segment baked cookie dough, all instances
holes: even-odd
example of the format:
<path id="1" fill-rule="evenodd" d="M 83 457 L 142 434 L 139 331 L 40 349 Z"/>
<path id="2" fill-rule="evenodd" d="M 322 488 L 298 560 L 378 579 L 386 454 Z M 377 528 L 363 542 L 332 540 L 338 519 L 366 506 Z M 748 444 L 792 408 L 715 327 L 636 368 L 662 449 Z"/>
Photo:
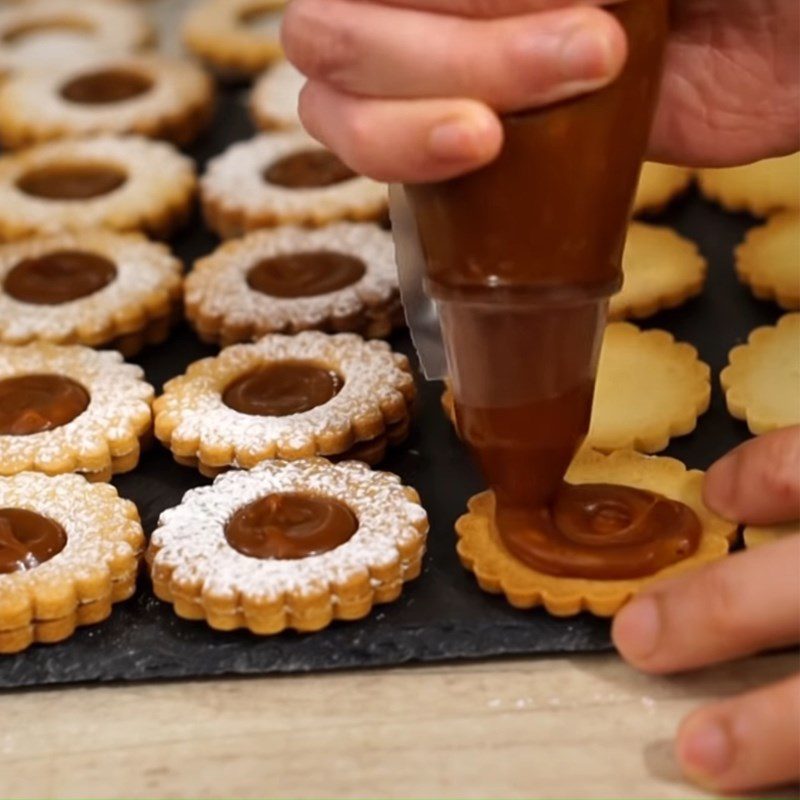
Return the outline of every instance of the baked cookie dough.
<path id="1" fill-rule="evenodd" d="M 280 60 L 256 81 L 250 97 L 250 112 L 256 127 L 266 131 L 281 129 L 295 129 L 301 127 L 298 111 L 299 94 L 305 82 L 305 77 L 287 60 Z"/>
<path id="2" fill-rule="evenodd" d="M 654 214 L 664 210 L 671 201 L 686 191 L 692 183 L 693 173 L 691 169 L 652 162 L 644 162 L 634 203 L 634 214 L 640 214 L 645 213 Z"/>

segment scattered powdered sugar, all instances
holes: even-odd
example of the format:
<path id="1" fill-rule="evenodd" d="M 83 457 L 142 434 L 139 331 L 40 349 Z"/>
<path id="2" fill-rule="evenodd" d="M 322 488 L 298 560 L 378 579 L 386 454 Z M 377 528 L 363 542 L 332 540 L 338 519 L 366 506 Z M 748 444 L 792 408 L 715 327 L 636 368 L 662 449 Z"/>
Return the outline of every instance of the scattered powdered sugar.
<path id="1" fill-rule="evenodd" d="M 297 216 L 304 214 L 343 218 L 354 213 L 363 214 L 378 213 L 387 207 L 388 193 L 385 185 L 360 175 L 325 187 L 295 188 L 272 184 L 263 179 L 263 172 L 271 165 L 290 155 L 311 149 L 320 150 L 323 146 L 302 130 L 262 134 L 250 140 L 234 144 L 219 156 L 211 160 L 201 182 L 201 189 L 204 202 L 213 201 L 229 212 L 239 211 L 255 215 L 271 212 L 277 215 Z"/>
<path id="2" fill-rule="evenodd" d="M 407 553 L 418 543 L 421 553 L 427 530 L 427 516 L 423 508 L 412 499 L 394 474 L 373 471 L 359 462 L 345 462 L 335 465 L 322 459 L 306 459 L 292 462 L 268 461 L 248 472 L 229 472 L 218 477 L 212 486 L 190 490 L 184 497 L 181 505 L 163 512 L 151 540 L 151 552 L 155 553 L 152 568 L 173 567 L 172 583 L 202 584 L 201 595 L 230 598 L 242 595 L 255 599 L 275 599 L 287 594 L 298 596 L 314 595 L 366 573 L 402 562 L 401 551 Z M 358 530 L 349 541 L 326 553 L 295 560 L 261 559 L 246 556 L 229 545 L 225 537 L 226 524 L 238 509 L 268 494 L 299 492 L 336 499 L 347 505 L 358 519 Z"/>
<path id="3" fill-rule="evenodd" d="M 288 226 L 254 232 L 243 238 L 225 244 L 210 256 L 198 262 L 186 280 L 185 295 L 187 309 L 202 322 L 204 317 L 222 317 L 228 325 L 252 325 L 262 332 L 307 328 L 322 324 L 328 319 L 356 314 L 368 306 L 384 304 L 399 292 L 392 235 L 377 226 L 368 224 L 338 223 L 324 228 L 312 230 Z M 357 282 L 336 291 L 308 297 L 287 298 L 273 297 L 251 288 L 247 280 L 250 269 L 263 259 L 281 255 L 315 251 L 327 251 L 353 256 L 363 261 L 367 271 Z"/>
<path id="4" fill-rule="evenodd" d="M 272 67 L 258 79 L 253 89 L 251 97 L 251 107 L 259 125 L 282 128 L 299 128 L 301 124 L 298 114 L 298 105 L 299 95 L 306 79 L 288 60 L 282 60 Z"/>
<path id="5" fill-rule="evenodd" d="M 117 351 L 98 351 L 78 345 L 62 346 L 45 343 L 36 343 L 22 346 L 0 345 L 0 381 L 9 377 L 34 374 L 55 374 L 67 377 L 82 385 L 91 398 L 85 411 L 67 424 L 49 431 L 27 435 L 0 435 L 0 470 L 8 474 L 30 470 L 57 472 L 73 469 L 81 471 L 84 463 L 101 464 L 98 470 L 109 464 L 112 458 L 130 452 L 133 442 L 145 433 L 150 425 L 153 388 L 143 380 L 143 370 L 139 367 L 125 362 Z M 73 465 L 62 470 L 64 462 Z"/>
<path id="6" fill-rule="evenodd" d="M 54 69 L 25 71 L 11 77 L 0 89 L 0 109 L 13 122 L 34 132 L 59 133 L 65 129 L 74 135 L 90 133 L 100 128 L 109 131 L 123 131 L 180 117 L 182 113 L 190 113 L 207 101 L 210 94 L 209 79 L 201 68 L 188 61 L 156 55 L 117 55 L 79 59 Z M 93 72 L 128 71 L 145 76 L 152 82 L 151 88 L 142 94 L 125 100 L 107 104 L 76 103 L 63 98 L 60 89 L 73 79 Z"/>
<path id="7" fill-rule="evenodd" d="M 75 338 L 81 332 L 109 331 L 112 338 L 115 333 L 115 318 L 141 309 L 148 318 L 149 305 L 166 306 L 181 282 L 182 265 L 164 245 L 152 242 L 138 234 L 121 234 L 110 231 L 96 230 L 34 238 L 0 246 L 0 288 L 11 270 L 23 260 L 65 250 L 87 252 L 104 257 L 115 264 L 117 275 L 108 285 L 87 296 L 55 305 L 31 304 L 20 301 L 0 290 L 0 341 L 12 344 L 22 344 L 36 339 L 60 342 Z"/>
<path id="8" fill-rule="evenodd" d="M 224 349 L 219 356 L 194 362 L 185 374 L 167 382 L 164 394 L 156 402 L 156 431 L 161 439 L 160 422 L 167 419 L 175 423 L 170 438 L 171 447 L 185 456 L 184 443 L 198 442 L 198 449 L 222 444 L 233 447 L 236 454 L 255 453 L 262 457 L 274 457 L 284 451 L 302 450 L 327 437 L 346 436 L 360 419 L 380 420 L 388 409 L 397 409 L 407 414 L 407 402 L 414 393 L 413 382 L 405 356 L 393 352 L 384 341 L 366 341 L 354 334 L 330 335 L 310 330 L 293 336 L 270 334 L 253 344 L 235 345 Z M 241 413 L 223 404 L 222 393 L 235 379 L 263 365 L 282 360 L 312 361 L 335 371 L 344 379 L 341 391 L 326 403 L 302 413 L 280 417 L 258 416 Z"/>
<path id="9" fill-rule="evenodd" d="M 39 69 L 62 66 L 68 60 L 85 58 L 87 54 L 116 53 L 135 50 L 140 47 L 150 38 L 151 28 L 143 11 L 125 3 L 109 3 L 105 0 L 48 0 L 48 2 L 20 3 L 15 7 L 0 9 L 0 71 L 4 72 L 19 69 Z M 15 33 L 24 29 L 30 32 L 17 37 Z"/>
<path id="10" fill-rule="evenodd" d="M 102 135 L 78 140 L 66 140 L 47 143 L 10 155 L 0 157 L 0 221 L 4 227 L 25 232 L 57 233 L 66 230 L 82 230 L 94 227 L 132 228 L 143 221 L 161 216 L 172 207 L 188 201 L 195 188 L 194 162 L 171 145 L 137 136 Z M 101 196 L 79 201 L 41 199 L 25 193 L 16 184 L 27 171 L 58 165 L 82 162 L 117 167 L 127 174 L 127 180 L 117 189 Z"/>
<path id="11" fill-rule="evenodd" d="M 68 537 L 64 549 L 49 560 L 32 569 L 0 575 L 0 608 L 20 608 L 23 604 L 30 605 L 30 615 L 34 616 L 37 597 L 40 592 L 45 600 L 54 592 L 61 598 L 65 586 L 76 585 L 80 601 L 80 584 L 98 576 L 107 576 L 110 585 L 112 578 L 120 575 L 120 564 L 130 561 L 129 568 L 133 569 L 144 542 L 144 536 L 135 505 L 119 497 L 110 484 L 91 484 L 79 475 L 70 474 L 51 477 L 33 472 L 26 472 L 10 477 L 0 477 L 0 508 L 17 508 L 31 511 L 51 519 L 61 525 Z"/>

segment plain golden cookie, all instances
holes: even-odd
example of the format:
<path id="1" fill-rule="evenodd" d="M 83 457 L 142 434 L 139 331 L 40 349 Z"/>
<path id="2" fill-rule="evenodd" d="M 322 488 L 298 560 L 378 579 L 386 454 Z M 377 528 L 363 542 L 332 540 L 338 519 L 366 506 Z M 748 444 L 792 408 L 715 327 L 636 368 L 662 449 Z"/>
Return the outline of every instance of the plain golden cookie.
<path id="1" fill-rule="evenodd" d="M 698 178 L 701 191 L 706 197 L 719 203 L 730 211 L 747 211 L 758 216 L 767 216 L 777 211 L 789 209 L 800 210 L 800 152 L 786 157 L 765 160 L 741 167 L 700 170 Z"/>
<path id="2" fill-rule="evenodd" d="M 773 300 L 786 310 L 800 310 L 800 212 L 791 211 L 778 214 L 770 219 L 767 224 L 750 230 L 744 242 L 736 251 L 736 270 L 741 281 L 748 286 L 758 299 Z"/>
<path id="3" fill-rule="evenodd" d="M 746 526 L 743 532 L 743 537 L 744 543 L 747 548 L 751 548 L 774 542 L 787 536 L 796 535 L 800 535 L 800 522 L 791 522 L 780 525 L 766 526 Z"/>
<path id="4" fill-rule="evenodd" d="M 586 448 L 576 456 L 565 478 L 570 483 L 611 483 L 652 491 L 687 505 L 697 514 L 703 528 L 698 550 L 690 557 L 645 578 L 608 580 L 556 577 L 531 568 L 516 559 L 505 547 L 494 524 L 494 495 L 489 491 L 470 499 L 468 513 L 456 522 L 456 532 L 459 538 L 457 549 L 462 564 L 475 575 L 481 588 L 489 593 L 503 594 L 511 605 L 524 609 L 542 605 L 554 616 L 571 616 L 585 610 L 600 616 L 612 616 L 635 594 L 655 581 L 684 573 L 701 565 L 725 557 L 737 526 L 717 516 L 707 509 L 702 500 L 703 473 L 695 470 L 688 471 L 680 461 L 662 457 L 654 458 L 630 451 L 619 451 L 605 456 Z"/>
<path id="5" fill-rule="evenodd" d="M 693 178 L 692 170 L 685 168 L 645 161 L 642 170 L 633 209 L 635 214 L 645 213 L 654 214 L 664 209 L 670 202 L 689 188 Z"/>
<path id="6" fill-rule="evenodd" d="M 722 372 L 720 378 L 730 413 L 738 419 L 745 420 L 750 431 L 756 435 L 800 423 L 800 312 L 783 315 L 776 326 L 765 326 L 752 331 L 746 344 L 735 347 L 730 353 L 729 364 Z"/>
<path id="7" fill-rule="evenodd" d="M 163 513 L 149 543 L 147 557 L 156 596 L 173 605 L 178 616 L 204 621 L 217 630 L 245 628 L 258 635 L 276 634 L 289 627 L 299 631 L 320 631 L 335 619 L 352 620 L 366 616 L 375 604 L 391 602 L 399 596 L 405 583 L 419 575 L 428 529 L 427 516 L 414 489 L 403 486 L 396 475 L 373 471 L 355 461 L 334 465 L 322 458 L 290 462 L 269 461 L 248 472 L 230 472 L 216 479 L 213 485 L 188 491 L 180 505 Z M 337 547 L 312 555 L 294 558 L 262 557 L 246 554 L 232 545 L 227 534 L 229 521 L 242 510 L 266 498 L 279 498 L 286 495 L 318 498 L 348 507 L 358 525 L 354 533 Z"/>
<path id="8" fill-rule="evenodd" d="M 639 319 L 649 317 L 661 310 L 676 307 L 702 292 L 708 269 L 707 262 L 693 242 L 681 236 L 671 229 L 634 222 L 629 227 L 623 259 L 623 288 L 610 299 L 609 314 L 611 320 L 632 318 Z"/>
<path id="9" fill-rule="evenodd" d="M 11 477 L 0 477 L 0 561 L 11 567 L 10 571 L 0 570 L 0 654 L 20 652 L 35 642 L 52 643 L 66 639 L 74 633 L 76 627 L 98 623 L 110 616 L 113 605 L 134 595 L 139 558 L 144 546 L 144 536 L 136 506 L 118 496 L 116 490 L 108 484 L 90 484 L 78 475 L 49 476 L 27 472 Z M 52 541 L 39 558 L 31 551 L 41 549 L 25 534 L 41 532 L 30 528 L 32 522 L 44 527 Z"/>

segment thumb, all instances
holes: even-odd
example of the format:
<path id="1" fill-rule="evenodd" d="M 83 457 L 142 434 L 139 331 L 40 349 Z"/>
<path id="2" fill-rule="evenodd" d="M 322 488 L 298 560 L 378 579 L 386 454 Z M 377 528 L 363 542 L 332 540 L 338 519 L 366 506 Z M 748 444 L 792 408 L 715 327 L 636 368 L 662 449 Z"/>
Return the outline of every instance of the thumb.
<path id="1" fill-rule="evenodd" d="M 775 431 L 750 440 L 729 453 L 713 465 L 706 474 L 704 490 L 704 501 L 709 508 L 726 518 L 747 524 L 766 525 L 792 521 L 800 519 L 800 426 Z"/>

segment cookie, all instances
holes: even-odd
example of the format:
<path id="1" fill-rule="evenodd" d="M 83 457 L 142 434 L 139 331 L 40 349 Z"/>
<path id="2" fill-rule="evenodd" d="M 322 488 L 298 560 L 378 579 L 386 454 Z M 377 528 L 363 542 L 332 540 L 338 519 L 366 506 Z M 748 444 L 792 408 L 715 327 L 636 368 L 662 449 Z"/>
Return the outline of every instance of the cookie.
<path id="1" fill-rule="evenodd" d="M 175 612 L 186 619 L 203 620 L 218 631 L 245 628 L 258 635 L 276 634 L 288 628 L 306 632 L 320 630 L 335 620 L 354 620 L 366 616 L 376 604 L 397 600 L 405 583 L 420 575 L 428 527 L 427 516 L 416 492 L 390 473 L 374 472 L 356 461 L 334 465 L 323 459 L 308 459 L 294 462 L 276 461 L 263 463 L 250 472 L 230 472 L 218 478 L 212 486 L 190 490 L 178 507 L 163 512 L 146 553 L 156 597 L 174 605 Z"/>
<path id="2" fill-rule="evenodd" d="M 629 448 L 645 453 L 655 453 L 667 448 L 671 438 L 690 433 L 696 428 L 698 418 L 708 410 L 711 395 L 710 368 L 700 360 L 694 347 L 686 343 L 676 342 L 669 333 L 659 330 L 642 331 L 630 323 L 610 323 L 606 330 L 600 355 L 590 430 L 586 441 L 587 445 L 597 450 L 607 452 Z M 451 421 L 455 419 L 452 391 L 448 386 L 442 397 L 443 408 Z M 646 375 L 646 389 L 642 382 L 642 375 Z"/>
<path id="3" fill-rule="evenodd" d="M 717 202 L 730 211 L 747 211 L 757 216 L 767 216 L 775 212 L 789 209 L 800 210 L 800 152 L 789 156 L 765 160 L 741 167 L 700 170 L 698 177 L 699 186 L 704 196 Z"/>
<path id="4" fill-rule="evenodd" d="M 136 506 L 120 497 L 111 485 L 90 483 L 75 475 L 48 476 L 27 472 L 11 477 L 0 477 L 0 654 L 20 652 L 35 642 L 50 643 L 61 641 L 72 635 L 77 627 L 98 623 L 110 616 L 113 605 L 134 595 L 139 558 L 144 546 L 144 536 Z"/>
<path id="5" fill-rule="evenodd" d="M 800 424 L 800 312 L 783 315 L 776 326 L 765 326 L 752 331 L 746 344 L 735 347 L 729 355 L 729 364 L 722 372 L 720 378 L 729 411 L 734 418 L 745 420 L 750 431 L 757 435 L 781 428 Z"/>
<path id="6" fill-rule="evenodd" d="M 133 136 L 98 136 L 84 139 L 50 142 L 0 158 L 0 240 L 11 240 L 37 235 L 104 227 L 122 231 L 138 230 L 158 238 L 165 238 L 188 219 L 196 189 L 196 181 L 193 162 L 168 144 Z"/>
<path id="7" fill-rule="evenodd" d="M 388 206 L 388 194 L 386 186 L 354 173 L 334 155 L 301 130 L 260 135 L 248 141 L 235 144 L 210 162 L 201 182 L 201 193 L 204 215 L 209 226 L 223 238 L 233 237 L 258 228 L 289 224 L 317 227 L 339 221 L 375 221 L 385 216 Z"/>
<path id="8" fill-rule="evenodd" d="M 24 71 L 12 77 L 0 87 L 0 142 L 8 149 L 24 147 L 50 140 L 104 133 L 134 133 L 149 137 L 168 140 L 182 146 L 190 144 L 209 123 L 213 114 L 214 92 L 212 81 L 201 69 L 190 62 L 156 55 L 114 55 L 90 59 L 49 69 Z"/>
<path id="9" fill-rule="evenodd" d="M 26 69 L 59 68 L 71 60 L 85 58 L 90 55 L 117 54 L 138 50 L 154 42 L 154 33 L 145 13 L 131 4 L 101 0 L 32 0 L 0 8 L 0 76 Z"/>
<path id="10" fill-rule="evenodd" d="M 197 263 L 187 279 L 185 291 L 186 315 L 202 340 L 224 345 L 257 339 L 270 332 L 292 333 L 314 329 L 335 332 L 356 332 L 368 337 L 386 336 L 403 321 L 392 236 L 375 225 L 340 223 L 316 230 L 288 227 L 253 232 L 246 237 L 225 243 L 215 252 Z"/>
<path id="11" fill-rule="evenodd" d="M 677 307 L 690 298 L 701 294 L 706 278 L 708 265 L 695 244 L 670 229 L 633 222 L 629 229 L 623 259 L 623 287 L 610 301 L 609 317 L 613 320 L 646 318 L 664 309 Z"/>
<path id="12" fill-rule="evenodd" d="M 152 242 L 139 234 L 122 234 L 98 229 L 77 233 L 67 233 L 33 238 L 0 246 L 0 343 L 20 345 L 35 341 L 47 341 L 61 344 L 72 343 L 117 349 L 130 358 L 148 344 L 156 344 L 165 340 L 180 314 L 182 302 L 182 265 L 164 245 Z"/>
<path id="13" fill-rule="evenodd" d="M 777 541 L 787 536 L 796 535 L 800 535 L 800 521 L 786 523 L 781 525 L 763 526 L 749 526 L 744 528 L 743 535 L 744 544 L 748 549 Z"/>
<path id="14" fill-rule="evenodd" d="M 288 0 L 200 0 L 187 13 L 182 26 L 183 38 L 186 48 L 223 77 L 236 78 L 256 75 L 283 56 L 279 38 L 282 11 Z"/>
<path id="15" fill-rule="evenodd" d="M 198 467 L 203 474 L 212 476 L 232 467 L 248 469 L 267 459 L 296 459 L 318 455 L 342 458 L 359 458 L 374 463 L 383 457 L 387 445 L 400 441 L 408 434 L 410 410 L 416 392 L 407 357 L 393 352 L 385 342 L 365 341 L 355 334 L 331 335 L 312 331 L 290 336 L 271 334 L 254 344 L 233 345 L 216 356 L 190 364 L 185 374 L 168 381 L 154 406 L 156 437 L 171 450 L 178 463 Z"/>
<path id="16" fill-rule="evenodd" d="M 692 183 L 693 173 L 691 169 L 652 162 L 644 162 L 635 199 L 633 210 L 635 214 L 654 214 L 664 210 L 671 201 L 686 191 Z"/>
<path id="17" fill-rule="evenodd" d="M 774 301 L 787 310 L 800 310 L 800 212 L 791 211 L 778 214 L 771 218 L 767 224 L 750 230 L 744 242 L 736 251 L 736 269 L 740 280 L 749 287 L 758 299 Z"/>
<path id="18" fill-rule="evenodd" d="M 281 129 L 296 129 L 301 127 L 298 111 L 299 95 L 306 79 L 288 60 L 280 60 L 257 80 L 251 93 L 249 105 L 252 119 L 257 127 L 266 131 Z"/>
<path id="19" fill-rule="evenodd" d="M 503 594 L 511 605 L 523 609 L 542 605 L 554 616 L 570 616 L 585 610 L 599 616 L 612 616 L 634 595 L 653 582 L 677 575 L 725 556 L 736 533 L 736 525 L 717 516 L 707 509 L 702 500 L 703 472 L 688 470 L 677 460 L 661 457 L 648 457 L 632 451 L 618 451 L 606 456 L 585 448 L 577 455 L 565 479 L 572 484 L 615 484 L 653 492 L 686 505 L 695 513 L 700 524 L 699 542 L 694 553 L 644 577 L 617 579 L 582 578 L 553 575 L 527 566 L 508 551 L 494 524 L 495 501 L 492 492 L 481 493 L 470 500 L 468 513 L 456 522 L 456 531 L 459 539 L 457 549 L 462 565 L 474 573 L 481 588 L 493 594 Z M 620 543 L 616 547 L 636 546 L 652 539 L 648 530 L 641 535 Z"/>
<path id="20" fill-rule="evenodd" d="M 148 442 L 151 431 L 153 388 L 144 381 L 141 367 L 124 363 L 120 354 L 113 351 L 98 351 L 80 346 L 61 346 L 43 343 L 20 346 L 0 345 L 0 475 L 12 475 L 26 471 L 37 471 L 52 475 L 77 471 L 92 481 L 109 481 L 112 475 L 132 470 L 137 466 L 142 446 Z"/>

